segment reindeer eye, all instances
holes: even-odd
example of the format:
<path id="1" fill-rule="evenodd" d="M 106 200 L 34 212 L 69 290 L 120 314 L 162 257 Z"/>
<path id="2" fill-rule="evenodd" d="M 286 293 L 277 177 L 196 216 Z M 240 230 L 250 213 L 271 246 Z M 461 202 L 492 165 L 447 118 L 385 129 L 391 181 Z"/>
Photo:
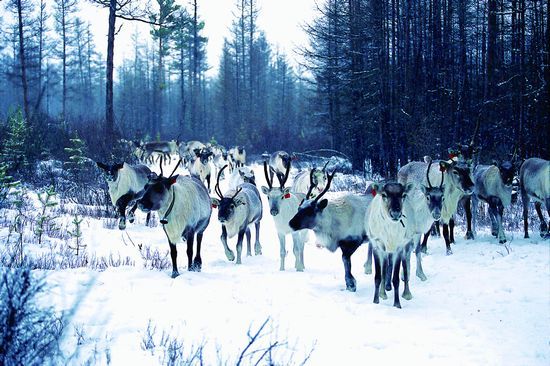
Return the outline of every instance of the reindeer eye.
<path id="1" fill-rule="evenodd" d="M 430 196 L 428 195 L 427 194 L 426 198 L 429 202 L 430 200 Z"/>

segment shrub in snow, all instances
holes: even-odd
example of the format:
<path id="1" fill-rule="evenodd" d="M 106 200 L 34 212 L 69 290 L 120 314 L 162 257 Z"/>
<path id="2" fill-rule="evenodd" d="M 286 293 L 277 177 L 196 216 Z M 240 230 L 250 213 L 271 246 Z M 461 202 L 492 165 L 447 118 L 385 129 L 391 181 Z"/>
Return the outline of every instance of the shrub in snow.
<path id="1" fill-rule="evenodd" d="M 52 186 L 50 186 L 43 192 L 38 194 L 38 198 L 40 203 L 40 210 L 38 215 L 36 219 L 34 232 L 39 244 L 42 244 L 42 237 L 44 233 L 48 228 L 51 230 L 55 230 L 55 222 L 52 220 L 56 219 L 48 213 L 50 210 L 59 204 L 55 201 L 56 193 Z"/>
<path id="2" fill-rule="evenodd" d="M 9 234 L 6 242 L 9 243 L 11 238 L 12 234 L 15 234 L 16 240 L 16 257 L 21 265 L 23 262 L 23 239 L 25 231 L 25 227 L 27 223 L 29 218 L 26 214 L 28 210 L 27 197 L 27 192 L 25 187 L 22 187 L 13 192 L 13 199 L 12 203 L 15 209 L 16 213 L 14 218 L 9 228 Z"/>
<path id="3" fill-rule="evenodd" d="M 80 226 L 83 220 L 81 217 L 80 219 L 78 215 L 79 214 L 75 215 L 72 221 L 73 226 L 73 230 L 69 231 L 69 235 L 73 238 L 74 238 L 74 246 L 70 246 L 71 249 L 75 250 L 76 256 L 80 255 L 79 254 L 80 249 L 83 249 L 87 246 L 82 243 L 82 233 L 81 228 Z"/>
<path id="4" fill-rule="evenodd" d="M 37 298 L 46 291 L 43 281 L 33 278 L 31 271 L 27 266 L 23 268 L 5 269 L 0 275 L 0 330 L 0 365 L 38 365 L 51 364 L 61 360 L 61 354 L 59 350 L 59 343 L 64 331 L 62 318 L 54 313 L 52 309 L 42 307 L 37 304 Z"/>
<path id="5" fill-rule="evenodd" d="M 14 181 L 12 176 L 7 173 L 8 166 L 4 163 L 0 163 L 0 207 L 3 207 L 6 202 L 7 204 L 10 194 L 14 192 L 12 191 L 19 186 L 20 182 L 18 181 Z"/>

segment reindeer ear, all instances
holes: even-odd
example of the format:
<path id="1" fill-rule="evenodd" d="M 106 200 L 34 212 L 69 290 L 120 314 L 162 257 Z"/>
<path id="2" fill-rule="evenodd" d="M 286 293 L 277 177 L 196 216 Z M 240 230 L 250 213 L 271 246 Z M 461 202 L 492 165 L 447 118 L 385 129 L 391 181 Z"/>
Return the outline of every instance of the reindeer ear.
<path id="1" fill-rule="evenodd" d="M 235 198 L 234 201 L 235 206 L 245 205 L 245 201 L 243 199 L 239 198 Z"/>
<path id="2" fill-rule="evenodd" d="M 494 165 L 498 167 L 499 165 L 498 161 L 495 159 L 492 160 L 492 165 Z"/>
<path id="3" fill-rule="evenodd" d="M 451 164 L 445 161 L 440 161 L 439 163 L 440 167 L 440 171 L 444 172 L 450 168 L 451 166 Z"/>
<path id="4" fill-rule="evenodd" d="M 371 186 L 372 191 L 377 192 L 375 193 L 380 193 L 382 191 L 383 187 L 381 184 L 377 183 L 372 183 Z"/>
<path id="5" fill-rule="evenodd" d="M 151 181 L 157 179 L 158 177 L 157 173 L 153 172 L 152 172 L 148 174 L 148 180 Z"/>
<path id="6" fill-rule="evenodd" d="M 177 182 L 177 178 L 179 177 L 179 173 L 178 175 L 175 175 L 166 179 L 168 180 L 166 182 L 168 186 L 169 187 Z"/>
<path id="7" fill-rule="evenodd" d="M 327 206 L 328 204 L 328 200 L 326 199 L 322 199 L 320 202 L 319 200 L 318 207 L 320 210 L 324 210 Z"/>
<path id="8" fill-rule="evenodd" d="M 217 208 L 220 204 L 220 203 L 219 199 L 212 197 L 211 198 L 211 204 L 213 208 Z"/>
<path id="9" fill-rule="evenodd" d="M 266 195 L 270 192 L 269 191 L 268 187 L 262 186 L 261 188 L 262 192 Z"/>
<path id="10" fill-rule="evenodd" d="M 125 163 L 117 163 L 119 164 L 115 164 L 113 167 L 114 170 L 119 170 L 123 168 L 124 164 Z"/>
<path id="11" fill-rule="evenodd" d="M 287 195 L 290 194 L 290 187 L 284 187 L 283 191 L 283 195 Z"/>
<path id="12" fill-rule="evenodd" d="M 404 187 L 404 193 L 407 194 L 411 192 L 414 188 L 415 184 L 411 182 L 409 183 L 407 183 Z"/>

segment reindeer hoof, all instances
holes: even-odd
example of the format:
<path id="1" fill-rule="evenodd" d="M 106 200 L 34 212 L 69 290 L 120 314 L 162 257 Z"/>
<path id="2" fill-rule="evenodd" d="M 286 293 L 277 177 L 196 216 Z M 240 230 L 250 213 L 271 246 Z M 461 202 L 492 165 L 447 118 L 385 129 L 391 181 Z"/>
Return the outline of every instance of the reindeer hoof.
<path id="1" fill-rule="evenodd" d="M 451 249 L 447 249 L 446 254 L 447 255 L 452 255 L 453 253 Z"/>
<path id="2" fill-rule="evenodd" d="M 471 231 L 467 231 L 469 232 L 466 232 L 466 237 L 465 235 L 466 240 L 474 240 L 474 236 L 472 232 Z"/>
<path id="3" fill-rule="evenodd" d="M 403 298 L 407 300 L 411 300 L 412 299 L 412 295 L 410 291 L 406 292 L 404 291 L 402 295 Z"/>
<path id="4" fill-rule="evenodd" d="M 119 230 L 125 230 L 126 228 L 126 224 L 125 220 L 121 219 L 119 222 L 119 226 L 118 224 Z"/>
<path id="5" fill-rule="evenodd" d="M 349 279 L 346 279 L 346 289 L 351 292 L 356 292 L 356 280 L 353 278 Z"/>
<path id="6" fill-rule="evenodd" d="M 421 253 L 426 254 L 427 254 L 427 246 L 422 246 L 421 249 Z"/>
<path id="7" fill-rule="evenodd" d="M 366 263 L 364 267 L 365 269 L 365 274 L 372 274 L 372 265 L 368 265 Z"/>
<path id="8" fill-rule="evenodd" d="M 255 246 L 255 255 L 262 255 L 261 246 L 257 245 L 259 246 Z"/>
<path id="9" fill-rule="evenodd" d="M 171 275 L 171 279 L 172 277 L 173 279 L 179 276 L 179 272 L 177 271 L 173 271 Z"/>
<path id="10" fill-rule="evenodd" d="M 388 299 L 387 298 L 387 294 L 385 293 L 380 292 L 380 293 L 379 297 L 383 299 L 384 300 Z"/>
<path id="11" fill-rule="evenodd" d="M 379 304 L 379 298 L 375 297 L 373 301 L 373 303 L 378 304 Z"/>
<path id="12" fill-rule="evenodd" d="M 499 244 L 503 244 L 507 242 L 507 240 L 505 239 L 500 239 L 499 242 Z"/>
<path id="13" fill-rule="evenodd" d="M 235 256 L 233 252 L 230 250 L 228 251 L 226 251 L 226 256 L 229 261 L 233 261 L 235 260 Z"/>
<path id="14" fill-rule="evenodd" d="M 418 272 L 417 270 L 416 275 L 420 280 L 421 278 L 421 281 L 426 281 L 427 279 L 426 275 L 424 273 L 420 272 Z"/>
<path id="15" fill-rule="evenodd" d="M 393 306 L 400 309 L 402 308 L 399 302 L 395 302 Z"/>

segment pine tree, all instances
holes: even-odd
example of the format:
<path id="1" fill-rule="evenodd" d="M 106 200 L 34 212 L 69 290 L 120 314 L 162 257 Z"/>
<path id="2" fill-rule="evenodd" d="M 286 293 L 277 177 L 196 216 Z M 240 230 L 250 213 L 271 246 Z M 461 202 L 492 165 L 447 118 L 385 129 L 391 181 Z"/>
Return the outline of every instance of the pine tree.
<path id="1" fill-rule="evenodd" d="M 64 148 L 65 151 L 68 155 L 69 161 L 65 162 L 65 165 L 71 174 L 75 177 L 81 177 L 81 173 L 86 169 L 86 164 L 89 160 L 86 156 L 87 147 L 84 141 L 78 137 L 78 134 L 75 134 L 75 137 L 70 139 L 71 145 L 72 146 Z"/>
<path id="2" fill-rule="evenodd" d="M 5 164 L 7 173 L 11 175 L 16 174 L 28 166 L 26 147 L 26 142 L 28 134 L 28 128 L 26 119 L 23 116 L 23 111 L 19 108 L 13 112 L 8 116 L 7 127 L 8 130 L 6 139 L 2 150 L 1 157 L 3 164 Z"/>
<path id="3" fill-rule="evenodd" d="M 82 243 L 82 237 L 81 224 L 83 220 L 81 217 L 80 219 L 77 213 L 73 219 L 72 223 L 74 227 L 74 230 L 68 232 L 71 237 L 75 239 L 74 247 L 72 246 L 68 246 L 72 249 L 76 251 L 76 256 L 80 255 L 79 254 L 80 249 L 83 249 L 87 246 Z"/>

